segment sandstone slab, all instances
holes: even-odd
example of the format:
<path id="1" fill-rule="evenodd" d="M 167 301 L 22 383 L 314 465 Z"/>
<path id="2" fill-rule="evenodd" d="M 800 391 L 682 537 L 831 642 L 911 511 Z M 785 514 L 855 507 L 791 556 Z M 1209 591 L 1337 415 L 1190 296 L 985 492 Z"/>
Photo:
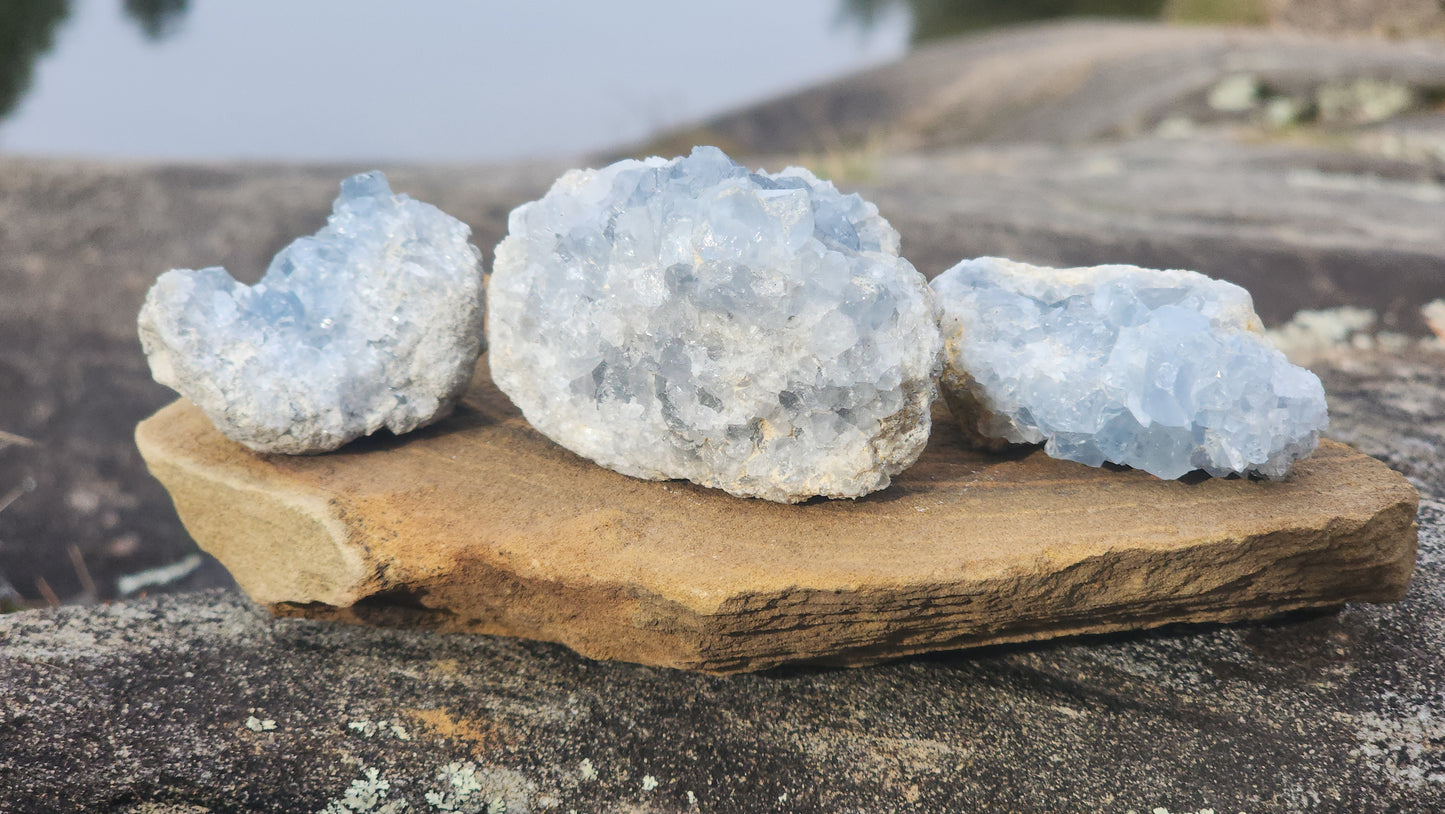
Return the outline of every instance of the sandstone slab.
<path id="1" fill-rule="evenodd" d="M 366 439 L 329 455 L 301 459 L 252 453 L 220 435 L 194 405 L 178 400 L 138 426 L 137 445 L 200 545 L 220 559 L 255 600 L 279 614 L 515 636 L 559 642 L 589 657 L 724 673 L 802 662 L 865 664 L 917 652 L 1199 621 L 1231 621 L 1356 601 L 1392 601 L 1403 596 L 1415 559 L 1417 494 L 1405 479 L 1369 457 L 1328 441 L 1285 482 L 1241 480 L 1163 481 L 1140 472 L 1100 470 L 1026 451 L 1003 456 L 969 450 L 944 421 L 923 456 L 887 490 L 863 499 L 788 506 L 743 499 L 686 483 L 636 481 L 576 457 L 534 432 L 490 382 L 484 362 L 455 416 L 403 439 Z"/>

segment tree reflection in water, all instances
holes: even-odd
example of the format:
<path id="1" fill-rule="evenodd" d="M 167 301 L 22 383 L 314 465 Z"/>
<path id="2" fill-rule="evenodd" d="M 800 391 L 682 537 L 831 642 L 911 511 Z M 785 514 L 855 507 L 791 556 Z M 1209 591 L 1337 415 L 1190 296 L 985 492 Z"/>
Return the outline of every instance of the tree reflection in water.
<path id="1" fill-rule="evenodd" d="M 149 39 L 158 41 L 168 36 L 176 31 L 188 8 L 189 0 L 125 0 L 124 5 L 126 16 L 135 21 Z"/>
<path id="2" fill-rule="evenodd" d="M 865 29 L 869 28 L 886 12 L 901 7 L 912 16 L 912 41 L 923 42 L 985 28 L 1065 16 L 1134 17 L 1160 17 L 1166 0 L 841 0 L 843 17 L 856 22 Z"/>
<path id="3" fill-rule="evenodd" d="M 7 0 L 0 12 L 0 120 L 10 115 L 31 85 L 35 63 L 53 48 L 58 27 L 70 16 L 70 0 Z M 124 9 L 127 16 L 135 22 L 149 39 L 158 40 L 174 32 L 189 6 L 189 0 L 125 0 Z"/>
<path id="4" fill-rule="evenodd" d="M 12 0 L 0 16 L 0 118 L 8 116 L 30 85 L 36 60 L 52 48 L 56 28 L 69 14 L 69 3 L 65 0 Z"/>

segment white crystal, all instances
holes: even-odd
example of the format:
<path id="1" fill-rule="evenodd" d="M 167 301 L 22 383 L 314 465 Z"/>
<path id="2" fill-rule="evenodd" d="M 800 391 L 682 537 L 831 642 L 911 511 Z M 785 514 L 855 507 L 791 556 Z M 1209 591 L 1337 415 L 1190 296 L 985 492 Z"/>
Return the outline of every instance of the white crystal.
<path id="1" fill-rule="evenodd" d="M 1324 391 L 1316 375 L 1291 363 L 1263 335 L 1248 292 L 1238 286 L 1189 271 L 1161 271 L 1121 265 L 1056 270 L 988 257 L 964 261 L 933 280 L 945 343 L 944 393 L 966 432 L 1016 443 L 1044 443 L 1047 454 L 1096 466 L 1108 461 L 1142 469 L 1163 478 L 1176 478 L 1198 468 L 1218 477 L 1236 472 L 1283 478 L 1295 460 L 1310 455 L 1327 423 Z"/>
<path id="2" fill-rule="evenodd" d="M 297 239 L 276 255 L 260 283 L 247 287 L 219 267 L 173 270 L 161 275 L 149 292 L 139 318 L 140 337 L 155 379 L 195 402 L 225 435 L 255 450 L 297 454 L 329 450 L 383 427 L 400 434 L 446 416 L 468 384 L 481 348 L 483 289 L 479 252 L 468 243 L 469 227 L 433 206 L 391 192 L 383 173 L 373 171 L 344 181 L 327 225 L 313 236 Z"/>
<path id="3" fill-rule="evenodd" d="M 898 253 L 898 236 L 872 205 L 799 168 L 753 174 L 714 148 L 696 148 L 688 158 L 620 162 L 604 169 L 568 172 L 540 199 L 513 211 L 489 284 L 488 335 L 492 376 L 536 429 L 572 451 L 622 473 L 646 479 L 684 478 L 740 495 L 793 503 L 814 496 L 857 497 L 882 487 L 918 457 L 927 440 L 941 345 L 927 282 Z"/>

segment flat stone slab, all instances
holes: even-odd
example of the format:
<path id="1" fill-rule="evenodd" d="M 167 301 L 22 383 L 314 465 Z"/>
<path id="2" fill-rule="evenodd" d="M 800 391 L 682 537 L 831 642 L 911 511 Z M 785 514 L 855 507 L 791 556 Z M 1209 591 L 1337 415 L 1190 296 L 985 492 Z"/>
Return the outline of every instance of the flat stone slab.
<path id="1" fill-rule="evenodd" d="M 625 477 L 574 456 L 533 431 L 491 382 L 483 360 L 464 403 L 450 419 L 408 436 L 366 439 L 320 457 L 257 455 L 222 437 L 194 405 L 178 400 L 138 426 L 137 444 L 199 544 L 222 561 L 251 596 L 277 614 L 505 635 L 560 642 L 587 656 L 720 673 L 754 670 L 795 662 L 867 664 L 911 653 L 1190 622 L 1261 618 L 1294 609 L 1401 598 L 1415 561 L 1417 493 L 1403 477 L 1369 457 L 1328 441 L 1286 481 L 1163 481 L 1140 472 L 1090 468 L 1032 452 L 1001 456 L 969 450 L 947 420 L 938 423 L 926 454 L 887 490 L 857 501 L 821 501 L 793 506 L 743 499 L 682 482 L 645 482 Z"/>

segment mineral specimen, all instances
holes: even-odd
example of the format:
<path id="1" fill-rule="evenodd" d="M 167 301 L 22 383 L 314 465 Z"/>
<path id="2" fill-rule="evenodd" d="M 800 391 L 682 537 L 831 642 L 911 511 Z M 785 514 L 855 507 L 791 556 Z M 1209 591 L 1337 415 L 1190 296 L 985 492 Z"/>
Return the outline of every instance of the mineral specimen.
<path id="1" fill-rule="evenodd" d="M 944 395 L 960 424 L 981 443 L 1044 443 L 1047 454 L 1096 466 L 1108 461 L 1142 469 L 1163 478 L 1176 478 L 1198 468 L 1216 476 L 1237 473 L 1283 478 L 1294 460 L 1310 455 L 1328 421 L 1323 389 L 1316 375 L 1290 363 L 1264 336 L 1245 289 L 1189 271 L 1163 271 L 1120 265 L 1054 270 L 986 256 L 962 262 L 933 281 L 945 343 Z"/>
<path id="2" fill-rule="evenodd" d="M 646 479 L 684 478 L 738 495 L 795 503 L 813 496 L 856 497 L 881 488 L 917 458 L 927 441 L 941 346 L 931 296 L 923 277 L 898 255 L 899 237 L 871 204 L 795 167 L 777 174 L 751 173 L 715 148 L 699 148 L 686 158 L 619 162 L 601 170 L 569 171 L 541 199 L 513 210 L 489 283 L 488 335 L 492 376 L 535 428 L 561 445 L 616 471 Z"/>
<path id="3" fill-rule="evenodd" d="M 298 454 L 329 450 L 384 427 L 401 434 L 446 416 L 467 385 L 481 349 L 483 290 L 479 251 L 468 243 L 469 227 L 432 206 L 392 192 L 382 172 L 371 172 L 344 181 L 327 225 L 313 236 L 299 238 L 280 252 L 255 287 L 238 283 L 221 267 L 173 270 L 161 275 L 149 292 L 139 318 L 139 334 L 154 377 L 196 403 L 225 435 L 257 451 Z"/>

